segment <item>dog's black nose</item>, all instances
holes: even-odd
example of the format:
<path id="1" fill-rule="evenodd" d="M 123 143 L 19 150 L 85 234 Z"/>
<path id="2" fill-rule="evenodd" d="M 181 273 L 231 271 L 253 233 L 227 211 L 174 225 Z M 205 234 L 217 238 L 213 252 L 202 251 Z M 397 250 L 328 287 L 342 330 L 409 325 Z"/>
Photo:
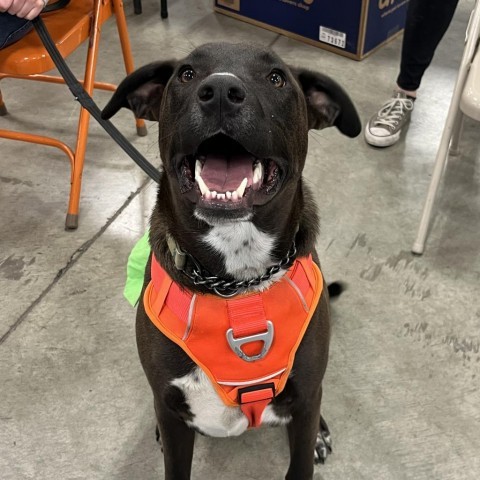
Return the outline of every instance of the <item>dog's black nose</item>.
<path id="1" fill-rule="evenodd" d="M 198 97 L 200 105 L 206 113 L 234 113 L 241 107 L 245 100 L 246 96 L 246 91 L 242 84 L 241 80 L 237 76 L 226 74 L 212 74 L 201 83 L 198 90 Z"/>

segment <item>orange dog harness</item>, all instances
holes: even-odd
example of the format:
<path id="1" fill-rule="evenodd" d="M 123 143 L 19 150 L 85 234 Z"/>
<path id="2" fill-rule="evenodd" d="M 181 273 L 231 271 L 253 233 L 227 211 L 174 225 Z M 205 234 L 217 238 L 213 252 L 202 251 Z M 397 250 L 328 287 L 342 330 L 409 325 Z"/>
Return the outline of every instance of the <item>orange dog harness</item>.
<path id="1" fill-rule="evenodd" d="M 160 331 L 182 348 L 185 352 L 208 376 L 223 402 L 229 406 L 239 406 L 248 419 L 250 427 L 260 426 L 263 412 L 267 406 L 284 388 L 293 365 L 295 354 L 318 303 L 323 287 L 321 272 L 310 256 L 297 259 L 284 276 L 268 289 L 260 293 L 250 293 L 227 299 L 211 294 L 195 294 L 183 289 L 171 279 L 152 254 L 151 271 L 151 280 L 144 293 L 144 305 L 149 318 Z"/>

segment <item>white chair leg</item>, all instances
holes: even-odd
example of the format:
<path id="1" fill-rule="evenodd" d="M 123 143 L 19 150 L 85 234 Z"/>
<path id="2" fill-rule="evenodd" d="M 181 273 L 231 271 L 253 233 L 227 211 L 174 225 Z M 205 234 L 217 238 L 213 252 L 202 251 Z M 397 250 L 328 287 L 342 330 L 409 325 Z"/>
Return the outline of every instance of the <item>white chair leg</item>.
<path id="1" fill-rule="evenodd" d="M 476 4 L 472 12 L 467 30 L 467 39 L 453 94 L 435 161 L 434 169 L 416 238 L 412 247 L 412 253 L 421 255 L 424 251 L 433 205 L 445 166 L 448 155 L 448 150 L 455 126 L 458 128 L 459 121 L 456 121 L 460 114 L 459 106 L 461 97 L 471 62 L 474 56 L 477 43 L 480 33 L 480 0 L 477 0 Z"/>
<path id="2" fill-rule="evenodd" d="M 448 148 L 451 136 L 451 129 L 449 133 L 446 128 L 445 128 L 437 154 L 431 181 L 428 192 L 420 223 L 418 230 L 416 239 L 413 244 L 412 248 L 412 252 L 419 255 L 423 254 L 426 239 L 430 222 L 431 215 L 435 199 L 440 182 L 448 157 Z"/>
<path id="3" fill-rule="evenodd" d="M 464 120 L 464 116 L 461 110 L 459 109 L 457 117 L 454 124 L 451 142 L 450 141 L 449 154 L 452 156 L 458 156 L 460 153 L 460 149 L 459 145 L 463 129 Z"/>

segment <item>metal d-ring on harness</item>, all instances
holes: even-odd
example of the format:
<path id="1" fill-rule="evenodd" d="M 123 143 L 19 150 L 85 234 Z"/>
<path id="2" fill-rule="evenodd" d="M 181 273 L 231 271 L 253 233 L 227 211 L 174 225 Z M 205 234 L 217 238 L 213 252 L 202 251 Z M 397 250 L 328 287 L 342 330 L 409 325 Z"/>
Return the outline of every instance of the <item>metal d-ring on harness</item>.
<path id="1" fill-rule="evenodd" d="M 103 119 L 99 108 L 88 93 L 83 88 L 67 65 L 50 36 L 41 17 L 37 17 L 31 21 L 41 40 L 56 66 L 76 100 L 81 104 L 104 129 L 111 137 L 151 179 L 158 183 L 160 180 L 160 173 L 122 134 L 110 121 Z M 61 1 L 46 7 L 45 11 L 51 11 L 62 7 L 56 5 Z"/>

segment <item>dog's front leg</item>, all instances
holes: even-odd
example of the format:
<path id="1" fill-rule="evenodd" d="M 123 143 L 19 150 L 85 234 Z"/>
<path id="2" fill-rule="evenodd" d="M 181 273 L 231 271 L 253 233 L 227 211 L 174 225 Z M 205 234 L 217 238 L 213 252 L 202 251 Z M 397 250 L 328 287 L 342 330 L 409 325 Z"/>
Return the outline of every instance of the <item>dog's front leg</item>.
<path id="1" fill-rule="evenodd" d="M 194 444 L 195 432 L 191 429 L 180 419 L 171 412 L 166 405 L 159 405 L 156 401 L 156 411 L 164 455 L 165 475 L 165 480 L 190 480 Z"/>
<path id="2" fill-rule="evenodd" d="M 290 451 L 290 465 L 286 476 L 286 480 L 310 480 L 313 478 L 314 464 L 314 456 L 320 418 L 320 401 L 312 401 L 311 405 L 303 405 L 304 408 L 298 408 L 292 415 L 292 420 L 288 425 L 288 431 Z"/>

